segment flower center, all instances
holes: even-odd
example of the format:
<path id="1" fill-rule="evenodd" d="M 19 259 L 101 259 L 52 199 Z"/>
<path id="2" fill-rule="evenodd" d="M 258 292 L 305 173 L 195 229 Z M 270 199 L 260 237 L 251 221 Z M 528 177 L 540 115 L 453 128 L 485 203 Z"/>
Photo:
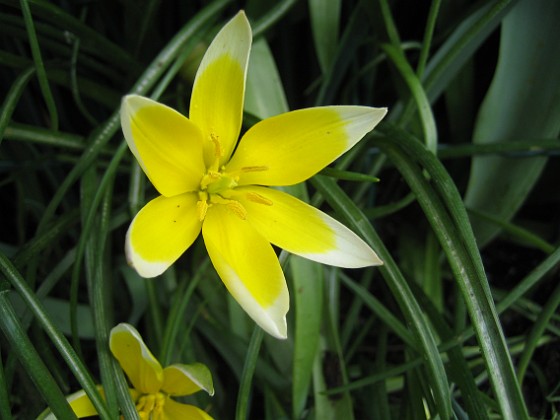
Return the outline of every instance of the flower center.
<path id="1" fill-rule="evenodd" d="M 136 403 L 136 408 L 139 415 L 142 420 L 148 419 L 153 420 L 163 420 L 164 418 L 163 408 L 168 397 L 159 391 L 158 393 L 154 394 L 145 394 L 139 397 Z"/>
<path id="2" fill-rule="evenodd" d="M 231 192 L 237 187 L 240 173 L 246 172 L 263 171 L 268 169 L 265 167 L 257 166 L 245 167 L 238 173 L 226 173 L 224 165 L 220 167 L 220 161 L 223 156 L 223 150 L 217 136 L 211 134 L 211 139 L 214 146 L 214 160 L 201 180 L 198 193 L 199 197 L 197 204 L 197 210 L 200 221 L 203 221 L 209 208 L 213 205 L 225 205 L 230 211 L 243 220 L 246 219 L 247 212 L 243 205 L 238 201 L 232 198 Z"/>

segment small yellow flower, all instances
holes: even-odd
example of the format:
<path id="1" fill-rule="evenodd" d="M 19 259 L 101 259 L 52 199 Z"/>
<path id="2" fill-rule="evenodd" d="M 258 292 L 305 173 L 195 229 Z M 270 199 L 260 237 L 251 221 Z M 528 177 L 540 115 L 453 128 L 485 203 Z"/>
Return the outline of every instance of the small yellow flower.
<path id="1" fill-rule="evenodd" d="M 122 100 L 121 123 L 126 141 L 147 176 L 161 195 L 148 203 L 135 217 L 127 233 L 126 250 L 128 261 L 142 277 L 154 277 L 162 273 L 181 256 L 201 232 L 212 263 L 229 291 L 249 315 L 267 332 L 279 338 L 287 337 L 286 316 L 289 306 L 289 298 L 285 279 L 271 243 L 290 252 L 319 262 L 342 267 L 366 267 L 382 263 L 372 249 L 354 233 L 326 214 L 283 192 L 269 187 L 286 186 L 302 182 L 314 175 L 353 146 L 384 117 L 387 109 L 358 106 L 333 106 L 303 109 L 286 113 L 261 121 L 246 132 L 238 143 L 241 126 L 247 66 L 252 37 L 250 25 L 244 13 L 240 11 L 216 36 L 202 60 L 195 79 L 188 118 L 168 107 L 144 97 L 129 95 Z"/>
<path id="2" fill-rule="evenodd" d="M 163 369 L 147 347 L 136 329 L 129 324 L 122 323 L 111 329 L 109 348 L 126 374 L 133 388 L 129 391 L 141 419 L 160 420 L 178 420 L 182 419 L 203 420 L 209 420 L 213 418 L 202 410 L 194 406 L 176 402 L 171 397 L 190 395 L 201 390 L 206 390 L 212 396 L 214 392 L 211 375 L 206 366 L 198 363 L 186 365 L 182 364 L 174 364 Z M 95 408 L 83 390 L 68 396 L 68 401 L 75 414 L 79 418 L 97 415 Z M 103 395 L 104 391 L 100 386 L 100 391 Z"/>

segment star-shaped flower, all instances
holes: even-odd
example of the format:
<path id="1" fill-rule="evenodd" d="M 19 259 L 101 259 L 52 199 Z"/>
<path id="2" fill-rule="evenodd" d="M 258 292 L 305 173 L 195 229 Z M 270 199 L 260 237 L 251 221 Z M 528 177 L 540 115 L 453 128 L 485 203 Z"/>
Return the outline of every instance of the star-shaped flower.
<path id="1" fill-rule="evenodd" d="M 148 203 L 135 217 L 127 233 L 126 252 L 130 264 L 144 277 L 153 277 L 162 273 L 185 252 L 201 232 L 212 263 L 229 291 L 256 323 L 273 336 L 284 338 L 288 335 L 285 317 L 289 307 L 289 297 L 285 279 L 272 244 L 305 258 L 340 267 L 366 267 L 382 263 L 372 249 L 354 233 L 326 214 L 287 194 L 271 187 L 286 186 L 302 182 L 314 175 L 352 147 L 384 117 L 386 109 L 361 106 L 330 106 L 297 110 L 266 119 L 253 126 L 238 140 L 241 128 L 246 74 L 252 35 L 249 23 L 244 13 L 240 11 L 216 36 L 202 60 L 194 82 L 188 118 L 168 107 L 141 96 L 128 95 L 122 101 L 121 122 L 126 141 L 147 176 L 161 195 Z"/>
<path id="2" fill-rule="evenodd" d="M 109 344 L 112 353 L 126 374 L 132 386 L 129 391 L 141 419 L 162 420 L 177 420 L 181 419 L 204 420 L 212 420 L 211 416 L 197 407 L 177 402 L 170 398 L 190 395 L 201 390 L 213 395 L 214 391 L 211 375 L 207 367 L 201 363 L 189 364 L 174 364 L 163 368 L 147 347 L 137 330 L 129 324 L 122 323 L 111 329 Z M 96 416 L 98 412 L 82 389 L 68 397 L 69 404 L 78 418 Z M 50 419 L 55 417 L 51 414 L 44 419 Z M 104 389 L 99 387 L 100 392 L 104 396 Z"/>

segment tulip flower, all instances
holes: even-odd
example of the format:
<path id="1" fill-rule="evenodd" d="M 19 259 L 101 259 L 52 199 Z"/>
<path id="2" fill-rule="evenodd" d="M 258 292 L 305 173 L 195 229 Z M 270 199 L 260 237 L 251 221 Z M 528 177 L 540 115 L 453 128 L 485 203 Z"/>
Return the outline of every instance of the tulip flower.
<path id="1" fill-rule="evenodd" d="M 206 366 L 200 363 L 190 364 L 174 364 L 163 368 L 147 347 L 137 330 L 129 324 L 121 323 L 112 329 L 110 335 L 110 350 L 121 366 L 128 378 L 132 386 L 129 391 L 141 419 L 158 420 L 178 420 L 182 419 L 201 420 L 212 420 L 211 416 L 197 407 L 175 401 L 170 397 L 186 396 L 202 390 L 206 391 L 212 396 L 214 392 L 211 375 Z M 78 418 L 94 416 L 98 414 L 95 408 L 84 391 L 80 390 L 66 398 Z M 48 420 L 55 418 L 53 414 L 45 414 L 39 417 Z M 100 394 L 104 396 L 103 388 L 99 387 Z"/>
<path id="2" fill-rule="evenodd" d="M 259 326 L 277 338 L 287 337 L 286 314 L 289 308 L 289 297 L 286 282 L 273 245 L 305 258 L 335 266 L 353 268 L 378 265 L 382 263 L 373 250 L 353 232 L 331 217 L 275 187 L 294 185 L 310 178 L 355 145 L 384 117 L 387 109 L 362 106 L 327 106 L 292 111 L 263 120 L 252 127 L 239 139 L 242 120 L 246 73 L 252 37 L 250 25 L 244 13 L 240 11 L 216 36 L 203 57 L 194 82 L 188 117 L 158 102 L 136 95 L 128 95 L 122 100 L 121 123 L 126 141 L 141 167 L 160 195 L 144 206 L 131 223 L 126 238 L 126 254 L 129 262 L 143 278 L 159 276 L 184 253 L 201 233 L 212 263 L 230 293 Z"/>

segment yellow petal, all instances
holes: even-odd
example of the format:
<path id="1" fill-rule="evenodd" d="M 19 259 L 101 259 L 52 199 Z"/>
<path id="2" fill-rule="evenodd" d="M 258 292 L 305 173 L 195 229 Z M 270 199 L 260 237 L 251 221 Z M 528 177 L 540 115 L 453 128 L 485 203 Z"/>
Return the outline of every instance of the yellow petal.
<path id="1" fill-rule="evenodd" d="M 163 371 L 161 365 L 155 358 L 145 344 L 137 330 L 129 324 L 121 323 L 111 329 L 109 344 L 112 353 L 128 377 L 133 387 L 142 393 L 157 393 L 160 389 L 163 382 Z"/>
<path id="2" fill-rule="evenodd" d="M 243 205 L 247 212 L 247 220 L 270 242 L 292 253 L 321 263 L 348 268 L 355 268 L 382 264 L 382 262 L 372 249 L 357 235 L 333 218 L 296 198 L 290 195 L 271 188 L 255 186 L 236 188 L 235 198 Z"/>
<path id="3" fill-rule="evenodd" d="M 205 171 L 202 152 L 202 135 L 199 129 L 184 116 L 173 109 L 147 98 L 136 95 L 130 95 L 123 98 L 121 109 L 121 123 L 124 136 L 130 149 L 155 188 L 163 195 L 170 196 L 196 190 Z"/>
<path id="4" fill-rule="evenodd" d="M 194 242 L 201 230 L 201 225 L 196 205 L 199 197 L 194 193 L 185 193 L 185 194 L 169 197 L 160 196 L 151 201 L 136 215 L 129 228 L 126 238 L 126 253 L 129 264 L 136 269 L 139 274 L 144 277 L 154 277 L 162 273 L 181 256 L 184 251 Z"/>
<path id="5" fill-rule="evenodd" d="M 80 390 L 66 397 L 66 398 L 76 417 L 80 418 L 89 417 L 97 415 L 97 412 L 94 406 L 84 390 Z M 37 420 L 56 420 L 55 415 L 48 409 L 47 409 L 37 417 Z M 97 386 L 98 390 L 103 398 L 105 398 L 104 391 L 101 386 Z"/>
<path id="6" fill-rule="evenodd" d="M 220 156 L 220 164 L 225 163 L 231 155 L 239 136 L 241 126 L 246 73 L 252 37 L 250 25 L 243 11 L 239 13 L 227 23 L 216 36 L 204 56 L 197 73 L 192 91 L 189 118 L 201 128 L 205 141 L 205 158 L 207 166 L 211 165 L 216 156 L 217 152 Z"/>
<path id="7" fill-rule="evenodd" d="M 263 120 L 248 130 L 241 140 L 233 157 L 226 167 L 227 172 L 240 175 L 238 185 L 247 185 L 256 184 L 274 186 L 283 186 L 296 184 L 311 177 L 352 147 L 367 133 L 373 129 L 386 113 L 386 109 L 355 106 L 330 106 L 297 110 Z"/>
<path id="8" fill-rule="evenodd" d="M 180 364 L 176 364 L 166 367 L 163 372 L 164 378 L 162 390 L 172 396 L 183 396 L 192 394 L 201 390 L 205 390 L 209 395 L 213 395 L 214 391 L 211 374 L 207 367 L 200 363 L 188 364 L 190 365 Z"/>
<path id="9" fill-rule="evenodd" d="M 284 276 L 273 248 L 247 221 L 241 218 L 241 212 L 228 209 L 226 205 L 213 205 L 208 210 L 202 231 L 207 250 L 214 266 L 229 291 L 241 306 L 258 325 L 270 334 L 278 338 L 287 338 L 286 314 L 289 308 L 289 296 Z"/>
<path id="10" fill-rule="evenodd" d="M 202 410 L 194 406 L 185 404 L 178 403 L 173 400 L 169 398 L 167 399 L 163 408 L 164 420 L 178 420 L 182 419 L 195 420 L 212 420 L 212 417 Z"/>

